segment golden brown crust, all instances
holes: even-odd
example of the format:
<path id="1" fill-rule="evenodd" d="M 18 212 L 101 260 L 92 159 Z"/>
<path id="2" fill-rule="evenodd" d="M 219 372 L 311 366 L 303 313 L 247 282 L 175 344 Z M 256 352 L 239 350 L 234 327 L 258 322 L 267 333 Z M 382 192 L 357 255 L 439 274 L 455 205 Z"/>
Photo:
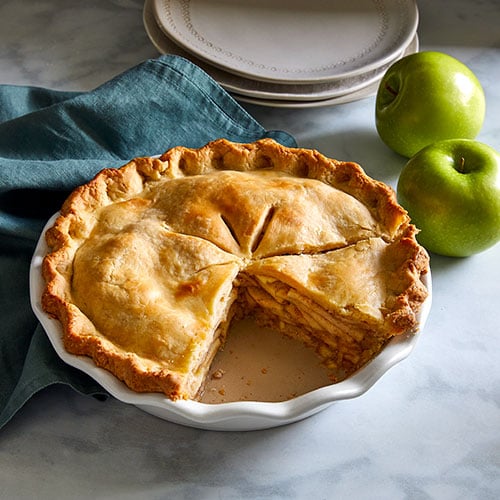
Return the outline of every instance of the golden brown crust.
<path id="1" fill-rule="evenodd" d="M 120 169 L 106 169 L 70 195 L 46 238 L 51 251 L 44 259 L 43 274 L 47 284 L 41 300 L 44 310 L 62 322 L 65 346 L 70 353 L 90 356 L 98 366 L 108 369 L 135 391 L 163 392 L 172 399 L 195 397 L 218 337 L 233 314 L 243 315 L 253 309 L 270 324 L 280 325 L 280 315 L 289 322 L 290 333 L 303 320 L 313 344 L 328 345 L 329 358 L 350 371 L 367 361 L 391 337 L 414 329 L 418 312 L 427 292 L 420 279 L 428 270 L 428 256 L 415 240 L 415 229 L 390 188 L 366 175 L 358 164 L 329 159 L 315 151 L 297 148 L 286 148 L 267 138 L 250 144 L 237 144 L 221 139 L 199 149 L 173 148 L 158 158 L 136 158 Z M 354 280 L 349 264 L 355 256 L 358 262 L 371 262 L 385 281 L 372 294 L 349 290 Z M 318 274 L 331 272 L 346 283 L 347 296 L 337 293 L 340 288 L 316 282 L 308 270 L 318 266 Z M 327 316 L 336 334 L 329 336 L 315 324 Z M 274 296 L 272 306 L 265 308 L 265 289 Z M 288 287 L 288 299 L 278 299 L 284 284 Z M 306 302 L 317 316 L 304 313 Z M 344 336 L 347 324 L 353 331 Z M 284 263 L 294 261 L 288 269 Z"/>

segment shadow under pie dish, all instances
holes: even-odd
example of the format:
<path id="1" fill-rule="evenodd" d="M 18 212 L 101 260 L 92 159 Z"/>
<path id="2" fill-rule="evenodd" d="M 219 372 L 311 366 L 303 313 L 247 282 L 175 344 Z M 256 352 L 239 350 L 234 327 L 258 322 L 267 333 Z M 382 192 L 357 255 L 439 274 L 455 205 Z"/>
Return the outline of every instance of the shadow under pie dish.
<path id="1" fill-rule="evenodd" d="M 107 169 L 72 193 L 45 234 L 48 249 L 40 265 L 45 282 L 40 308 L 61 323 L 63 349 L 76 356 L 86 356 L 138 393 L 160 393 L 172 400 L 187 399 L 194 403 L 201 396 L 213 358 L 231 334 L 230 323 L 251 315 L 257 323 L 299 340 L 312 348 L 338 381 L 351 377 L 380 353 L 392 338 L 409 336 L 416 330 L 428 292 L 424 278 L 429 269 L 427 253 L 415 241 L 416 230 L 389 187 L 368 177 L 357 164 L 328 159 L 316 151 L 284 147 L 268 139 L 249 144 L 238 144 L 219 139 L 199 149 L 174 148 L 158 158 L 137 158 L 120 169 Z"/>

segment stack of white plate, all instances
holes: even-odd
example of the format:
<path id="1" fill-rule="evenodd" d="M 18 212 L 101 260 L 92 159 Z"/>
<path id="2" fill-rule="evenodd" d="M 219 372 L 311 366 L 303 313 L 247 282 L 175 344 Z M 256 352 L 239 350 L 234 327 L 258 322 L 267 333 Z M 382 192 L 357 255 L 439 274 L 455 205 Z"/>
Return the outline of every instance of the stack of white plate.
<path id="1" fill-rule="evenodd" d="M 323 106 L 343 103 L 374 95 L 380 80 L 389 66 L 405 55 L 418 51 L 418 8 L 414 0 L 145 0 L 143 19 L 147 34 L 159 52 L 179 55 L 188 58 L 204 70 L 237 99 L 244 102 L 277 107 L 304 107 Z"/>

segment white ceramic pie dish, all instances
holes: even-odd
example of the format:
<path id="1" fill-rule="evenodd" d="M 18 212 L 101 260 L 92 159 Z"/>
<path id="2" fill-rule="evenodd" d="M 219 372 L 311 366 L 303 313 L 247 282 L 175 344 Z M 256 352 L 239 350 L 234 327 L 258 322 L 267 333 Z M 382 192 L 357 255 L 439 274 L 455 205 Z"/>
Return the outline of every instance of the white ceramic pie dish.
<path id="1" fill-rule="evenodd" d="M 194 401 L 173 401 L 160 394 L 154 393 L 140 394 L 129 389 L 111 373 L 96 366 L 90 358 L 70 354 L 64 349 L 62 341 L 62 330 L 59 321 L 50 318 L 41 308 L 41 297 L 44 286 L 44 282 L 41 271 L 42 261 L 48 250 L 45 240 L 45 230 L 52 226 L 58 214 L 55 214 L 46 224 L 35 250 L 30 269 L 30 297 L 33 310 L 45 330 L 52 345 L 61 359 L 68 364 L 88 374 L 113 396 L 124 403 L 132 404 L 151 414 L 168 421 L 188 426 L 209 430 L 238 431 L 255 430 L 281 426 L 301 420 L 321 411 L 336 402 L 361 396 L 371 387 L 392 367 L 404 359 L 411 353 L 426 322 L 432 302 L 432 290 L 430 273 L 425 277 L 429 293 L 420 313 L 418 330 L 416 334 L 410 334 L 394 338 L 386 346 L 380 354 L 350 377 L 338 383 L 318 388 L 295 398 L 279 402 L 241 401 L 216 404 L 201 403 Z"/>

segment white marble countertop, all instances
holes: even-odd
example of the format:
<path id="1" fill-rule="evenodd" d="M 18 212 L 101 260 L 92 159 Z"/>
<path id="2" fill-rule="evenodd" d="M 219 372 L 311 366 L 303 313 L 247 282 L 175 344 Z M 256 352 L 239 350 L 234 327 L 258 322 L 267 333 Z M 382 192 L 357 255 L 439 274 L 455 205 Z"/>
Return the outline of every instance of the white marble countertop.
<path id="1" fill-rule="evenodd" d="M 120 498 L 196 498 L 303 499 L 313 495 L 319 499 L 500 499 L 500 244 L 492 249 L 469 259 L 450 259 L 433 256 L 434 305 L 424 333 L 411 357 L 391 370 L 364 396 L 334 405 L 316 416 L 288 426 L 264 431 L 233 433 L 203 431 L 169 423 L 112 399 L 102 403 L 57 386 L 35 396 L 0 433 L 0 498 Z M 29 84 L 61 89 L 87 90 L 143 60 L 158 55 L 143 30 L 141 0 L 3 0 L 0 4 L 0 83 Z M 487 98 L 487 116 L 479 139 L 500 150 L 500 2 L 495 0 L 420 0 L 420 48 L 445 51 L 469 65 L 483 83 Z M 404 160 L 390 152 L 377 138 L 374 123 L 374 97 L 335 107 L 293 110 L 245 106 L 265 127 L 289 130 L 301 146 L 316 148 L 328 155 L 360 162 L 370 175 L 394 185 Z"/>

